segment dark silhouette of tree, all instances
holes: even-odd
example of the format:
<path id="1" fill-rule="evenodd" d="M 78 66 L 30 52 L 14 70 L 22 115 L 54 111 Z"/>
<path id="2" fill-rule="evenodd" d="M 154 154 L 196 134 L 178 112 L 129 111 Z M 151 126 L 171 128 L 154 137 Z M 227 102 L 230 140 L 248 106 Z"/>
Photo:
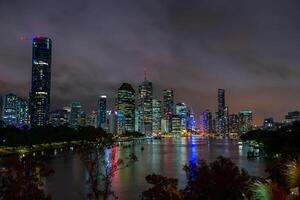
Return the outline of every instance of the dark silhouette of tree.
<path id="1" fill-rule="evenodd" d="M 187 185 L 183 191 L 184 198 L 189 200 L 206 199 L 216 200 L 223 199 L 233 200 L 244 199 L 250 182 L 250 176 L 243 169 L 241 170 L 229 159 L 221 157 L 218 157 L 218 159 L 208 165 L 205 160 L 201 160 L 200 162 L 196 164 L 191 162 L 184 167 L 187 177 Z"/>
<path id="2" fill-rule="evenodd" d="M 144 200 L 181 200 L 183 199 L 181 193 L 177 190 L 178 181 L 177 179 L 165 177 L 160 175 L 152 174 L 145 177 L 147 183 L 154 185 L 152 187 L 142 193 L 142 195 L 141 199 Z"/>
<path id="3" fill-rule="evenodd" d="M 9 158 L 9 163 L 10 167 L 8 169 L 1 172 L 1 182 L 2 180 L 0 191 L 0 195 L 1 199 L 8 200 L 47 200 L 51 199 L 50 195 L 46 195 L 43 189 L 44 184 L 43 181 L 44 178 L 50 176 L 54 171 L 50 170 L 43 160 L 40 158 L 29 156 L 20 160 L 16 157 Z"/>
<path id="4" fill-rule="evenodd" d="M 117 148 L 107 144 L 98 143 L 96 144 L 90 144 L 85 146 L 81 151 L 81 157 L 86 167 L 88 173 L 88 177 L 87 184 L 90 188 L 90 192 L 88 195 L 88 199 L 93 200 L 97 200 L 101 199 L 106 200 L 110 198 L 119 199 L 115 193 L 112 188 L 112 179 L 117 171 L 126 168 L 130 166 L 138 160 L 134 154 L 129 154 L 128 158 L 122 159 L 117 158 L 116 155 Z M 112 147 L 112 151 L 108 153 L 108 147 Z"/>

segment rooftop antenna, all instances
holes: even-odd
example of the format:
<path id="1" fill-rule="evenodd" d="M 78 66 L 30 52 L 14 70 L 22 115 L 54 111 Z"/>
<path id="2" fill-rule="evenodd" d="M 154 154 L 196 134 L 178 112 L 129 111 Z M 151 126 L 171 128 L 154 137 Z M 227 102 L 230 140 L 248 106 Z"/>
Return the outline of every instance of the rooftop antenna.
<path id="1" fill-rule="evenodd" d="M 144 71 L 144 81 L 148 80 L 147 79 L 147 68 L 145 66 Z"/>

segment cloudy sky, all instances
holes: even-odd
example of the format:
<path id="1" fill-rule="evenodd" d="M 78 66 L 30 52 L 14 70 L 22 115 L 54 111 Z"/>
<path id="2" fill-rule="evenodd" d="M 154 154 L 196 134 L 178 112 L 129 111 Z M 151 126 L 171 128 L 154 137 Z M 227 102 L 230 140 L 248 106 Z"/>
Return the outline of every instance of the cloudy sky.
<path id="1" fill-rule="evenodd" d="M 176 102 L 183 101 L 188 103 L 197 114 L 207 108 L 216 111 L 216 97 L 218 88 L 226 88 L 226 100 L 231 112 L 237 112 L 244 109 L 253 109 L 256 123 L 260 123 L 264 117 L 274 116 L 279 121 L 287 111 L 300 109 L 300 0 L 294 0 L 117 0 L 0 0 L 0 93 L 15 92 L 24 96 L 29 94 L 31 76 L 31 41 L 21 41 L 20 37 L 25 36 L 42 35 L 52 37 L 53 43 L 52 83 L 51 105 L 53 109 L 70 104 L 74 100 L 80 100 L 88 112 L 94 108 L 98 94 L 106 94 L 112 99 L 122 82 L 129 82 L 136 88 L 143 79 L 143 68 L 148 68 L 148 79 L 153 82 L 156 98 L 161 98 L 162 88 L 174 88 Z"/>

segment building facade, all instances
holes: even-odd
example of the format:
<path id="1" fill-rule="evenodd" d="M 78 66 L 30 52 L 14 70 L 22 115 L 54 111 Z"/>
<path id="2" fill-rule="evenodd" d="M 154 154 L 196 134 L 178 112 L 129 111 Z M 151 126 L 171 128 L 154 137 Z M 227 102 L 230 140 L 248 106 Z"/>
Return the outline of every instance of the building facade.
<path id="1" fill-rule="evenodd" d="M 141 133 L 148 135 L 152 135 L 152 119 L 153 115 L 152 104 L 153 93 L 152 82 L 148 81 L 145 79 L 143 83 L 139 86 L 138 106 L 138 110 L 140 114 L 139 116 L 140 118 L 140 127 L 139 129 Z"/>
<path id="2" fill-rule="evenodd" d="M 104 95 L 100 95 L 102 96 L 99 96 L 97 103 L 97 108 L 98 118 L 97 116 L 98 123 L 97 127 L 100 128 L 105 129 L 106 123 L 107 106 L 107 97 Z"/>
<path id="3" fill-rule="evenodd" d="M 36 37 L 33 39 L 32 62 L 32 79 L 30 97 L 30 120 L 32 126 L 42 126 L 48 123 L 49 118 L 50 106 L 50 99 L 51 77 L 51 60 L 52 42 L 50 38 L 42 37 Z"/>
<path id="4" fill-rule="evenodd" d="M 123 83 L 119 89 L 118 88 L 117 101 L 118 122 L 118 132 L 119 134 L 127 132 L 134 132 L 135 128 L 135 91 L 131 85 L 127 83 Z"/>
<path id="5" fill-rule="evenodd" d="M 156 99 L 153 99 L 152 104 L 153 113 L 152 126 L 152 131 L 153 135 L 160 135 L 161 133 L 161 122 L 162 118 L 161 107 L 161 101 Z"/>
<path id="6" fill-rule="evenodd" d="M 174 97 L 173 90 L 169 89 L 165 89 L 163 92 L 163 114 L 170 113 L 174 114 Z"/>

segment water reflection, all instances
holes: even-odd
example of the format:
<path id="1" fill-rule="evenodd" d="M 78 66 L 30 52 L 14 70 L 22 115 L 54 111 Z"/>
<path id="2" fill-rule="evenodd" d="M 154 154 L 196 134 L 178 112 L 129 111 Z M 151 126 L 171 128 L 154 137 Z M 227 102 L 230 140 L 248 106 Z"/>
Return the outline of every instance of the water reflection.
<path id="1" fill-rule="evenodd" d="M 236 141 L 226 140 L 208 140 L 197 137 L 191 137 L 189 138 L 170 138 L 166 139 L 149 141 L 143 144 L 137 144 L 125 149 L 117 146 L 107 150 L 106 160 L 112 155 L 110 162 L 116 162 L 119 158 L 123 159 L 133 152 L 138 157 L 138 161 L 131 167 L 123 169 L 117 172 L 113 178 L 113 187 L 120 199 L 138 199 L 140 193 L 148 187 L 144 177 L 149 174 L 156 173 L 171 177 L 178 178 L 181 189 L 185 184 L 185 174 L 181 167 L 190 161 L 197 162 L 201 159 L 205 159 L 209 162 L 213 161 L 220 155 L 231 158 L 233 162 L 239 166 L 244 168 L 252 175 L 260 176 L 264 174 L 264 169 L 265 165 L 263 160 L 247 160 L 247 147 L 239 145 Z M 55 174 L 47 180 L 47 191 L 51 193 L 53 199 L 72 199 L 77 200 L 85 198 L 86 180 L 86 174 L 82 163 L 78 155 L 72 152 L 63 151 L 49 159 L 50 166 L 55 170 Z M 142 145 L 144 148 L 143 152 L 141 149 Z"/>

